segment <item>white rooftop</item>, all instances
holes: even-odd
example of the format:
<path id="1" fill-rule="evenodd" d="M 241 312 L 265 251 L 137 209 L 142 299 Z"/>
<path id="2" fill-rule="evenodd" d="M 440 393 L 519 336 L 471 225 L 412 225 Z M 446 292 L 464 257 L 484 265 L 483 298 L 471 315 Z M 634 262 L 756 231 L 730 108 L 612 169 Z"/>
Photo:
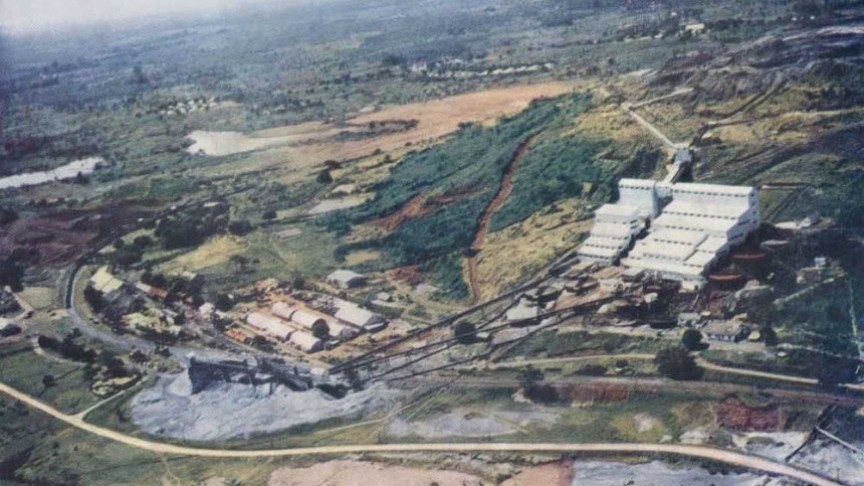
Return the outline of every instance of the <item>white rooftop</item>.
<path id="1" fill-rule="evenodd" d="M 736 202 L 733 204 L 710 202 L 679 201 L 672 202 L 664 208 L 663 213 L 666 214 L 684 214 L 682 215 L 695 214 L 723 218 L 737 218 L 747 211 L 748 207 L 746 200 L 742 202 Z"/>
<path id="2" fill-rule="evenodd" d="M 620 204 L 606 204 L 597 209 L 594 216 L 628 216 L 637 219 L 639 210 L 636 206 Z"/>
<path id="3" fill-rule="evenodd" d="M 706 239 L 706 235 L 701 232 L 663 228 L 651 233 L 644 241 L 654 241 L 695 246 L 702 242 Z"/>
<path id="4" fill-rule="evenodd" d="M 673 193 L 678 192 L 705 193 L 715 195 L 748 195 L 755 190 L 749 186 L 736 186 L 717 184 L 691 183 L 676 183 L 672 185 Z"/>
<path id="5" fill-rule="evenodd" d="M 719 251 L 726 245 L 728 241 L 726 238 L 714 236 L 709 236 L 705 241 L 698 246 L 697 251 L 702 252 L 715 253 Z"/>
<path id="6" fill-rule="evenodd" d="M 663 213 L 654 221 L 654 227 L 658 229 L 669 227 L 676 229 L 687 229 L 697 231 L 705 231 L 726 233 L 738 223 L 734 220 L 696 217 L 694 216 L 685 216 Z"/>

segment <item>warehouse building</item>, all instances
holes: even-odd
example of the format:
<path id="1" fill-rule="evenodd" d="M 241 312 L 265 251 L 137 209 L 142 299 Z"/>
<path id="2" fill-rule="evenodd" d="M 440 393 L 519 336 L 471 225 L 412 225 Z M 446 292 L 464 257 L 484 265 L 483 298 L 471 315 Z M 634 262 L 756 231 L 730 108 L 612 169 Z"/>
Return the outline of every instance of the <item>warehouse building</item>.
<path id="1" fill-rule="evenodd" d="M 343 289 L 347 289 L 360 287 L 366 284 L 366 280 L 364 276 L 352 271 L 339 269 L 333 272 L 326 278 L 328 282 Z"/>
<path id="2" fill-rule="evenodd" d="M 290 343 L 307 353 L 312 353 L 320 351 L 324 348 L 324 341 L 309 333 L 304 331 L 297 331 L 291 334 Z"/>
<path id="3" fill-rule="evenodd" d="M 271 308 L 271 312 L 278 317 L 312 333 L 315 336 L 322 338 L 328 336 L 330 332 L 330 326 L 327 320 L 321 316 L 310 311 L 293 307 L 285 303 L 275 303 Z"/>
<path id="4" fill-rule="evenodd" d="M 335 313 L 335 317 L 339 320 L 350 325 L 368 332 L 376 332 L 385 328 L 388 324 L 387 320 L 382 316 L 374 313 L 350 302 L 340 300 L 336 302 L 337 311 Z"/>
<path id="5" fill-rule="evenodd" d="M 255 329 L 255 330 L 284 342 L 290 339 L 295 330 L 279 319 L 275 317 L 260 313 L 252 313 L 248 315 L 246 320 L 248 325 Z"/>
<path id="6" fill-rule="evenodd" d="M 640 269 L 662 278 L 681 281 L 685 288 L 699 288 L 705 283 L 704 275 L 718 259 L 729 252 L 732 247 L 741 243 L 760 226 L 758 192 L 754 187 L 688 183 L 670 183 L 629 179 L 622 179 L 619 184 L 620 199 L 617 203 L 604 205 L 597 211 L 595 224 L 589 237 L 579 249 L 578 254 L 582 259 L 610 264 L 627 253 L 621 263 L 628 268 Z M 632 240 L 648 224 L 651 229 L 647 237 L 636 241 L 632 249 L 627 252 Z"/>

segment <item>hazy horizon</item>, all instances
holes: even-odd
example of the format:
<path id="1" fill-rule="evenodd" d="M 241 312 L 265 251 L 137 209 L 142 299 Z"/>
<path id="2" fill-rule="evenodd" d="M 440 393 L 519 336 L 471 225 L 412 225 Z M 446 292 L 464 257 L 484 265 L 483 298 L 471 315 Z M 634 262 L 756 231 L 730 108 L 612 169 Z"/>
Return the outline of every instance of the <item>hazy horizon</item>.
<path id="1" fill-rule="evenodd" d="M 272 0 L 148 0 L 144 2 L 134 2 L 124 0 L 0 0 L 0 28 L 12 34 L 24 34 L 91 25 L 125 21 L 167 14 L 190 14 L 201 13 L 208 14 L 232 11 L 245 7 L 270 3 L 281 5 L 286 3 L 301 4 L 321 0 L 291 0 L 277 3 Z"/>

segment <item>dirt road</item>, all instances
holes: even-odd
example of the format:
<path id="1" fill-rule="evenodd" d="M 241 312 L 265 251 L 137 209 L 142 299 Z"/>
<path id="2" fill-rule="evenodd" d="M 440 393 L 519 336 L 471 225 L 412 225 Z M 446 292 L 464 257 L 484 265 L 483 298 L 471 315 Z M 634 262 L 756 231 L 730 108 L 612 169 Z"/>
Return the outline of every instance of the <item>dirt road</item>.
<path id="1" fill-rule="evenodd" d="M 36 399 L 0 382 L 0 392 L 31 407 L 74 427 L 106 439 L 133 447 L 158 453 L 201 457 L 250 458 L 367 453 L 465 452 L 581 453 L 590 452 L 664 454 L 702 458 L 725 463 L 771 474 L 784 476 L 819 486 L 843 486 L 838 483 L 809 471 L 769 460 L 732 451 L 702 446 L 676 444 L 628 443 L 439 443 L 326 446 L 289 449 L 257 450 L 234 450 L 195 448 L 162 443 L 130 436 L 116 431 L 90 424 L 77 417 L 66 414 Z"/>
<path id="2" fill-rule="evenodd" d="M 472 244 L 472 249 L 476 252 L 481 251 L 485 241 L 491 219 L 511 195 L 513 188 L 513 176 L 522 158 L 529 148 L 535 137 L 531 136 L 521 143 L 514 153 L 506 169 L 498 191 L 485 210 L 480 222 Z M 480 299 L 480 287 L 477 274 L 477 256 L 475 253 L 468 262 L 469 283 L 472 297 L 475 302 Z"/>

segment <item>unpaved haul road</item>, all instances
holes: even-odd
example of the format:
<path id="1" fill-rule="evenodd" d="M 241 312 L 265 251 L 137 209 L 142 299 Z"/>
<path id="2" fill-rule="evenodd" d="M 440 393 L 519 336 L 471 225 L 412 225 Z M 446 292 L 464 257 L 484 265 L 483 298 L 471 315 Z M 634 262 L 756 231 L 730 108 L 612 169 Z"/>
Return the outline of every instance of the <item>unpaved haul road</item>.
<path id="1" fill-rule="evenodd" d="M 784 476 L 818 486 L 843 486 L 842 484 L 805 470 L 777 462 L 732 451 L 703 446 L 671 444 L 623 443 L 453 443 L 387 444 L 327 446 L 287 449 L 261 450 L 230 450 L 187 447 L 157 442 L 133 437 L 116 431 L 90 424 L 78 417 L 66 414 L 36 399 L 0 382 L 0 392 L 10 397 L 72 426 L 103 438 L 137 448 L 158 453 L 203 457 L 234 458 L 251 458 L 364 453 L 469 452 L 583 453 L 588 452 L 667 454 L 702 458 L 772 474 Z"/>

